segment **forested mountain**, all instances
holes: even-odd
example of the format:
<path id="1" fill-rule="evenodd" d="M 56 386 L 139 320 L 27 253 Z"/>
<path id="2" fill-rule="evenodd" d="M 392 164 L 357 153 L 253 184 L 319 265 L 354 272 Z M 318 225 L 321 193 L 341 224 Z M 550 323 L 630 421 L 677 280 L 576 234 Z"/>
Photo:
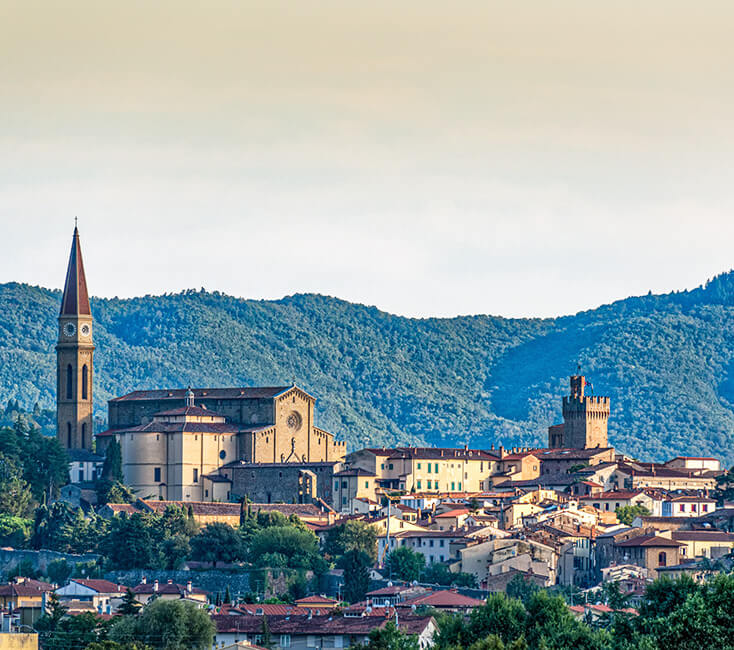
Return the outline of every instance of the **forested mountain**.
<path id="1" fill-rule="evenodd" d="M 298 384 L 317 396 L 317 423 L 347 440 L 351 449 L 367 445 L 409 443 L 519 446 L 545 443 L 547 426 L 560 420 L 561 396 L 567 393 L 567 377 L 580 365 L 598 393 L 612 396 L 611 442 L 620 450 L 639 457 L 661 459 L 677 454 L 720 456 L 734 462 L 734 273 L 727 273 L 692 291 L 631 298 L 575 315 L 551 319 L 508 319 L 489 316 L 413 319 L 386 314 L 378 309 L 319 295 L 294 295 L 275 301 L 246 300 L 202 291 L 127 299 L 93 299 L 95 323 L 95 396 L 98 415 L 105 417 L 107 399 L 134 389 L 161 387 Z M 55 344 L 60 292 L 14 283 L 0 285 L 0 398 L 4 404 L 12 398 L 28 409 L 53 407 L 55 392 Z"/>

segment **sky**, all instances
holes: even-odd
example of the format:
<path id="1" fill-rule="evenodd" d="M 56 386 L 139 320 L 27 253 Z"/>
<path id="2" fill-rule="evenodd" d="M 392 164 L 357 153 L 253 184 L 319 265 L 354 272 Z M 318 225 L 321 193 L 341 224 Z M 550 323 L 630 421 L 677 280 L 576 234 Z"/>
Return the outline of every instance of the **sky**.
<path id="1" fill-rule="evenodd" d="M 734 55 L 734 3 L 729 1 L 462 1 L 329 0 L 63 2 L 0 0 L 0 280 L 62 287 L 74 220 L 78 217 L 89 287 L 93 295 L 125 297 L 202 287 L 248 298 L 275 298 L 315 291 L 412 317 L 486 313 L 512 317 L 570 314 L 631 295 L 691 288 L 734 266 Z"/>

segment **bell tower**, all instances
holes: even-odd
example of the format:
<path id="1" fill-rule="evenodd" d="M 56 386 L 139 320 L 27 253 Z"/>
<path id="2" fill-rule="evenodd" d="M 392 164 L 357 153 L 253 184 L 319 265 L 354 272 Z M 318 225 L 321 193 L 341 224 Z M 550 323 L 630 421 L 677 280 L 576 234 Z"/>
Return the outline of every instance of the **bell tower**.
<path id="1" fill-rule="evenodd" d="M 56 345 L 57 359 L 57 437 L 62 446 L 68 449 L 92 449 L 93 437 L 93 353 L 95 348 L 92 338 L 92 318 L 80 244 L 79 232 L 75 225 L 59 318 L 58 340 Z"/>

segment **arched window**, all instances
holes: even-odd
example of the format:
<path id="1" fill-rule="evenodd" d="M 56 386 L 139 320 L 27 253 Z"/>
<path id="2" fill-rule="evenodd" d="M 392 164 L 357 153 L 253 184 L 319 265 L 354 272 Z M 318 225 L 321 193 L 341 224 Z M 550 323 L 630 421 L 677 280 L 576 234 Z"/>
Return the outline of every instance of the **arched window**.
<path id="1" fill-rule="evenodd" d="M 68 364 L 66 370 L 66 399 L 73 399 L 73 373 L 72 364 Z"/>
<path id="2" fill-rule="evenodd" d="M 658 565 L 661 566 L 666 566 L 667 560 L 666 552 L 660 552 L 658 556 Z"/>
<path id="3" fill-rule="evenodd" d="M 85 400 L 88 398 L 88 369 L 85 363 L 82 370 L 82 399 Z"/>
<path id="4" fill-rule="evenodd" d="M 81 436 L 81 448 L 83 449 L 87 446 L 85 445 L 86 437 L 86 423 L 82 423 Z"/>
<path id="5" fill-rule="evenodd" d="M 67 448 L 71 448 L 72 446 L 72 442 L 71 423 L 67 421 Z"/>

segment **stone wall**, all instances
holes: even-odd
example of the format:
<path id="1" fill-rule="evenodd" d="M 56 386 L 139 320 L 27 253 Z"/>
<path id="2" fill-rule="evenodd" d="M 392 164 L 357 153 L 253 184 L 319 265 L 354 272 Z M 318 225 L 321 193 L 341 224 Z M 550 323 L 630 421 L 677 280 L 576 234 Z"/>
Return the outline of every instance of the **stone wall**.
<path id="1" fill-rule="evenodd" d="M 56 551 L 44 550 L 0 549 L 0 571 L 6 575 L 11 572 L 19 565 L 23 562 L 30 562 L 35 570 L 45 573 L 48 566 L 51 562 L 59 560 L 64 560 L 71 565 L 78 563 L 84 563 L 97 561 L 101 556 L 92 553 L 80 555 L 61 553 Z"/>

